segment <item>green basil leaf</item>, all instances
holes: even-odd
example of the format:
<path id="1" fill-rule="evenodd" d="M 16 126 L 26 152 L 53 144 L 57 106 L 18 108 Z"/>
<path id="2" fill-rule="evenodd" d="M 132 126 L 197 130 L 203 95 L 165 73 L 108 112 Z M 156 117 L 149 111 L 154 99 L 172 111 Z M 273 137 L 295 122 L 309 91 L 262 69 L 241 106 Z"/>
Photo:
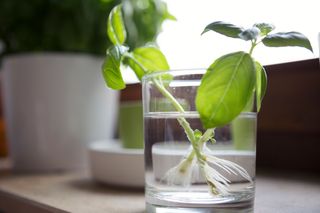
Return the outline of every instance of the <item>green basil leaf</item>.
<path id="1" fill-rule="evenodd" d="M 254 62 L 250 55 L 244 52 L 236 52 L 218 58 L 209 68 L 203 77 L 197 92 L 196 101 L 196 107 L 200 115 L 201 121 L 205 128 L 212 128 L 224 125 L 230 122 L 241 113 L 248 102 L 253 91 L 256 79 Z"/>
<path id="2" fill-rule="evenodd" d="M 271 24 L 267 23 L 257 23 L 253 25 L 255 26 L 254 27 L 258 28 L 260 31 L 260 35 L 263 36 L 267 35 L 269 33 L 275 29 L 275 26 Z"/>
<path id="3" fill-rule="evenodd" d="M 240 38 L 246 41 L 251 40 L 257 39 L 258 35 L 259 37 L 260 31 L 258 28 L 254 27 L 251 27 L 253 28 L 247 29 L 245 30 L 240 33 L 239 36 Z"/>
<path id="4" fill-rule="evenodd" d="M 120 67 L 122 56 L 127 50 L 127 48 L 123 46 L 118 45 L 110 47 L 107 51 L 106 56 L 102 69 L 103 76 L 107 86 L 113 89 L 118 90 L 125 88 L 125 83 L 124 83 L 120 69 Z"/>
<path id="5" fill-rule="evenodd" d="M 129 67 L 134 71 L 134 72 L 140 81 L 142 78 L 146 73 L 146 70 L 145 72 L 144 68 L 141 63 L 137 60 L 136 60 L 132 54 L 126 56 L 125 64 L 130 66 Z"/>
<path id="6" fill-rule="evenodd" d="M 135 73 L 140 80 L 145 74 L 156 71 L 161 71 L 168 70 L 169 68 L 168 62 L 163 54 L 159 49 L 155 47 L 148 46 L 146 47 L 136 48 L 127 59 L 128 60 L 128 64 Z"/>
<path id="7" fill-rule="evenodd" d="M 121 5 L 117 5 L 119 6 L 114 7 L 110 13 L 108 19 L 107 33 L 109 38 L 114 45 L 120 45 L 124 43 L 126 39 L 126 32 L 122 14 L 122 9 Z"/>
<path id="8" fill-rule="evenodd" d="M 253 90 L 251 96 L 250 94 L 250 98 L 249 98 L 247 103 L 243 110 L 243 112 L 252 112 L 254 106 L 255 96 L 255 90 Z"/>
<path id="9" fill-rule="evenodd" d="M 267 77 L 266 72 L 264 68 L 260 63 L 256 61 L 255 63 L 256 69 L 256 102 L 257 110 L 259 113 L 261 106 L 261 104 L 266 92 L 267 86 Z"/>
<path id="10" fill-rule="evenodd" d="M 265 37 L 262 41 L 265 46 L 272 47 L 279 47 L 294 46 L 298 46 L 306 48 L 313 52 L 310 42 L 307 37 L 302 34 L 298 32 L 279 32 L 281 33 L 270 34 Z"/>
<path id="11" fill-rule="evenodd" d="M 236 26 L 232 24 L 220 21 L 216 21 L 218 22 L 214 22 L 206 26 L 204 30 L 201 35 L 211 30 L 226 36 L 234 38 L 240 38 L 239 34 L 244 30 L 243 28 Z"/>

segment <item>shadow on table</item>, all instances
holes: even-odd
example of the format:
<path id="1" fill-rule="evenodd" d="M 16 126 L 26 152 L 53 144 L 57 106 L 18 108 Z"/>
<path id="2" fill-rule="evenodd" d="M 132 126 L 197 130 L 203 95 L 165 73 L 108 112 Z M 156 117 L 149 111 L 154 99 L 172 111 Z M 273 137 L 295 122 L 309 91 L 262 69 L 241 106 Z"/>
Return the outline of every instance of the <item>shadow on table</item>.
<path id="1" fill-rule="evenodd" d="M 127 194 L 132 194 L 143 195 L 144 193 L 144 189 L 142 188 L 135 188 L 131 187 L 119 186 L 108 184 L 97 182 L 90 179 L 80 179 L 76 180 L 70 180 L 68 183 L 70 186 L 84 191 L 98 193 L 111 193 L 115 195 Z"/>
<path id="2" fill-rule="evenodd" d="M 258 178 L 261 177 L 265 179 L 284 180 L 293 182 L 300 181 L 304 181 L 304 182 L 309 184 L 320 185 L 320 173 L 302 171 L 289 169 L 281 169 L 261 168 L 257 168 L 257 174 Z"/>

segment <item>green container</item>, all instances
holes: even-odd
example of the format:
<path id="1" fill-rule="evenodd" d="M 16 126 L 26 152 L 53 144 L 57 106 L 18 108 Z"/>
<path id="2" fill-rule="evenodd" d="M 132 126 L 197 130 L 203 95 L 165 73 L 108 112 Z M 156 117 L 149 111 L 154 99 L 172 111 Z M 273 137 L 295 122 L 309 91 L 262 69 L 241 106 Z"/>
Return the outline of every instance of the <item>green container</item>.
<path id="1" fill-rule="evenodd" d="M 256 149 L 255 145 L 256 137 L 256 118 L 253 113 L 251 113 L 247 112 L 242 114 L 235 119 L 234 120 L 231 125 L 232 137 L 234 148 L 237 150 L 254 150 Z"/>
<path id="2" fill-rule="evenodd" d="M 141 149 L 144 147 L 143 142 L 143 118 L 142 105 L 141 101 L 133 101 L 131 102 L 127 102 L 121 103 L 120 107 L 119 116 L 119 136 L 122 142 L 122 146 L 125 148 Z"/>

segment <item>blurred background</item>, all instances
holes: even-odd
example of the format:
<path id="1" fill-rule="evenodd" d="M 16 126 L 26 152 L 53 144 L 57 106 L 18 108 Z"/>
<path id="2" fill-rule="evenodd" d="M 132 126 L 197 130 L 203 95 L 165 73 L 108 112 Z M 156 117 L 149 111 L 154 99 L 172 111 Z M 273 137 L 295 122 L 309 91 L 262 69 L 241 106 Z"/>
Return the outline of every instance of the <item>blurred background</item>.
<path id="1" fill-rule="evenodd" d="M 49 0 L 33 0 L 26 2 L 3 0 L 0 6 L 0 32 L 2 55 L 27 52 L 47 51 L 60 52 L 69 52 L 88 53 L 98 55 L 104 55 L 106 48 L 111 44 L 106 35 L 107 17 L 112 8 L 121 2 L 121 0 L 69 0 L 65 1 Z M 139 46 L 149 41 L 154 41 L 162 23 L 166 19 L 171 16 L 167 13 L 166 5 L 162 1 L 140 0 L 138 1 L 124 1 L 124 11 L 129 37 L 126 43 L 132 48 Z"/>
<path id="2" fill-rule="evenodd" d="M 18 170 L 51 170 L 68 169 L 82 167 L 86 158 L 86 146 L 91 142 L 115 137 L 117 131 L 118 93 L 107 89 L 103 80 L 100 68 L 104 59 L 106 49 L 111 45 L 107 37 L 107 18 L 112 8 L 119 3 L 123 3 L 123 13 L 128 35 L 126 43 L 130 48 L 135 48 L 150 42 L 155 42 L 163 22 L 167 19 L 175 19 L 168 12 L 165 2 L 158 0 L 139 0 L 135 1 L 123 0 L 68 0 L 64 1 L 50 0 L 32 0 L 27 2 L 5 0 L 0 2 L 0 57 L 2 92 L 4 108 L 1 112 L 0 133 L 0 157 L 8 156 L 8 149 L 14 165 L 21 165 Z M 2 114 L 6 114 L 6 123 Z"/>
<path id="3" fill-rule="evenodd" d="M 296 151 L 288 152 L 287 164 L 281 165 L 291 167 L 298 165 L 303 169 L 315 169 L 310 164 L 318 159 L 315 152 L 308 156 L 310 147 L 319 147 L 319 110 L 319 75 L 318 58 L 319 54 L 318 38 L 320 14 L 316 2 L 312 0 L 285 2 L 274 0 L 265 1 L 257 0 L 236 1 L 230 0 L 219 1 L 205 0 L 138 0 L 134 1 L 126 0 L 31 0 L 27 1 L 9 0 L 1 0 L 0 5 L 0 61 L 3 70 L 6 64 L 12 67 L 12 63 L 5 63 L 8 59 L 27 54 L 57 53 L 83 55 L 95 58 L 97 76 L 101 75 L 99 67 L 102 62 L 106 48 L 111 44 L 106 35 L 106 23 L 109 12 L 118 3 L 123 2 L 123 8 L 125 23 L 128 30 L 128 39 L 126 43 L 130 48 L 137 47 L 149 42 L 156 42 L 167 57 L 172 69 L 207 67 L 217 57 L 228 52 L 249 49 L 249 44 L 232 39 L 225 38 L 217 34 L 210 33 L 200 36 L 204 27 L 213 21 L 222 20 L 246 27 L 250 27 L 256 22 L 269 22 L 276 25 L 276 31 L 299 31 L 309 37 L 315 53 L 309 52 L 301 48 L 282 48 L 278 50 L 261 47 L 256 49 L 255 57 L 266 66 L 270 77 L 268 93 L 260 115 L 258 137 L 258 154 L 260 145 L 263 157 L 258 158 L 258 165 L 273 166 L 279 165 L 279 160 L 274 160 L 267 154 L 275 146 L 280 146 L 281 153 L 295 147 Z M 0 124 L 0 156 L 7 156 L 8 152 L 5 136 L 5 125 L 2 112 Z M 141 97 L 138 90 L 131 89 L 120 93 L 121 101 L 139 101 Z M 302 147 L 309 164 L 303 163 L 292 163 L 302 146 L 295 145 L 302 141 L 306 141 Z M 84 118 L 94 111 L 98 115 L 106 115 L 98 110 L 95 105 L 86 107 L 87 113 L 79 111 L 75 116 Z M 125 70 L 125 79 L 129 82 L 136 82 L 135 78 L 130 71 Z M 115 104 L 117 98 L 108 96 L 105 105 Z M 104 84 L 98 76 L 99 90 L 104 91 Z M 77 108 L 82 102 L 70 103 L 71 108 Z M 100 138 L 89 136 L 85 140 L 96 140 Z M 24 65 L 19 65 L 17 69 L 24 71 Z M 69 99 L 82 94 L 70 94 Z M 25 88 L 23 97 L 27 97 L 28 92 Z M 81 126 L 78 131 L 82 131 L 87 127 Z M 116 118 L 113 125 L 119 125 Z M 72 79 L 77 82 L 77 76 L 75 75 Z M 91 86 L 82 81 L 85 87 Z M 16 87 L 6 84 L 11 89 Z M 120 106 L 114 105 L 116 111 Z M 27 107 L 25 113 L 30 113 Z M 83 65 L 76 65 L 77 69 Z M 14 77 L 7 77 L 10 81 Z M 290 64 L 279 65 L 285 62 Z M 271 136 L 276 134 L 276 139 Z M 315 170 L 320 170 L 318 165 Z M 18 82 L 24 82 L 23 78 Z M 22 78 L 22 74 L 17 77 Z M 45 69 L 46 65 L 41 68 Z"/>

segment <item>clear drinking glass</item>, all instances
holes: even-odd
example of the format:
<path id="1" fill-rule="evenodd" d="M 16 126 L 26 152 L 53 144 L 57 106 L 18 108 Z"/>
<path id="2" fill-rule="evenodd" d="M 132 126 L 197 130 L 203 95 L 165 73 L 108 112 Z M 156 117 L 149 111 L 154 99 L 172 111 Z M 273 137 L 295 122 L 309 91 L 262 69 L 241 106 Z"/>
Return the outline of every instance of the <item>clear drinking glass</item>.
<path id="1" fill-rule="evenodd" d="M 214 134 L 214 140 L 203 137 L 206 131 L 203 127 L 195 107 L 196 92 L 205 70 L 181 70 L 177 71 L 159 72 L 147 75 L 143 79 L 143 97 L 145 156 L 146 200 L 147 212 L 253 212 L 255 168 L 256 148 L 256 112 L 252 111 L 243 112 L 229 124 L 215 129 Z M 194 135 L 195 141 L 193 146 L 190 141 L 190 131 Z M 194 152 L 196 146 L 198 151 Z"/>

